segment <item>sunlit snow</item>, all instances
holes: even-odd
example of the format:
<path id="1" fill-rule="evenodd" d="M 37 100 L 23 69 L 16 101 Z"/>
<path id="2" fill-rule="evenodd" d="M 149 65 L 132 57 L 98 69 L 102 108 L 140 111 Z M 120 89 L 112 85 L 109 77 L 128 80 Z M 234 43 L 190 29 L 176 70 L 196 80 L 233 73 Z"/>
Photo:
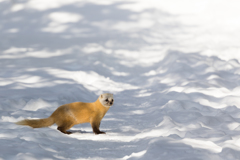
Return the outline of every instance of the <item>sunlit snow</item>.
<path id="1" fill-rule="evenodd" d="M 71 159 L 75 160 L 90 159 L 104 159 L 181 160 L 236 160 L 240 159 L 240 54 L 240 23 L 239 19 L 240 11 L 240 2 L 236 0 L 227 1 L 221 0 L 170 0 L 166 1 L 148 0 L 29 0 L 23 1 L 11 0 L 0 0 L 0 127 L 0 160 L 16 160 Z M 13 123 L 26 118 L 44 118 L 49 116 L 58 106 L 76 101 L 91 102 L 95 101 L 100 93 L 110 92 L 114 94 L 115 102 L 101 122 L 101 130 L 106 131 L 106 135 L 94 135 L 90 124 L 80 124 L 71 128 L 73 134 L 65 135 L 58 131 L 56 125 L 45 128 L 34 129 L 24 126 L 19 126 Z"/>

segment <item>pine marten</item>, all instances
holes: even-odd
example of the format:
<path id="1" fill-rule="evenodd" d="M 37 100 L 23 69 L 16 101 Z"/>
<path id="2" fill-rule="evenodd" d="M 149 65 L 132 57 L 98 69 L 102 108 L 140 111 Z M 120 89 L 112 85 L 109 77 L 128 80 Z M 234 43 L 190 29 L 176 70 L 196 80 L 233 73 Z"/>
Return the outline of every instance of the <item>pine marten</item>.
<path id="1" fill-rule="evenodd" d="M 77 102 L 72 103 L 63 105 L 59 107 L 54 111 L 50 117 L 43 119 L 27 119 L 17 122 L 16 123 L 16 124 L 21 125 L 27 125 L 33 128 L 37 128 L 46 127 L 53 125 L 55 122 L 58 127 L 57 129 L 63 133 L 67 134 L 71 134 L 73 132 L 68 131 L 71 127 L 77 124 L 84 123 L 90 123 L 95 134 L 104 134 L 106 133 L 99 130 L 100 123 L 102 119 L 106 113 L 113 104 L 114 100 L 113 98 L 113 94 L 107 93 L 105 93 L 100 95 L 97 101 L 91 103 Z"/>

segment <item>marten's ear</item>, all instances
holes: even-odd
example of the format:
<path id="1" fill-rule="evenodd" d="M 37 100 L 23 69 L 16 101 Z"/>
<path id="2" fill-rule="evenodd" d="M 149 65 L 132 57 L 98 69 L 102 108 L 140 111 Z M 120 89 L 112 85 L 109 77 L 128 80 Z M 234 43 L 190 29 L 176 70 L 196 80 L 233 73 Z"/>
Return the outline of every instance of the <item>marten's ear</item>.
<path id="1" fill-rule="evenodd" d="M 101 93 L 101 98 L 103 98 L 103 95 Z"/>

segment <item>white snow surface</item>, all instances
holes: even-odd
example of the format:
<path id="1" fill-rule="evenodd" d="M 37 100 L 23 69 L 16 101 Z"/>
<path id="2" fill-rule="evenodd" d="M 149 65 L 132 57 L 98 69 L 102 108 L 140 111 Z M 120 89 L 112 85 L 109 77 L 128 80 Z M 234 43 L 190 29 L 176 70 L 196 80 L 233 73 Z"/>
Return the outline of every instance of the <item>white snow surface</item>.
<path id="1" fill-rule="evenodd" d="M 0 160 L 47 160 L 58 159 L 63 160 L 104 159 L 181 160 L 240 160 L 240 50 L 240 2 L 236 0 L 170 0 L 166 1 L 148 0 L 37 0 L 0 0 L 0 149 Z M 60 105 L 77 101 L 94 102 L 100 94 L 107 92 L 114 93 L 115 103 L 110 109 L 102 121 L 100 129 L 107 132 L 106 136 L 93 134 L 90 124 L 79 124 L 70 129 L 75 133 L 68 135 L 63 134 L 56 129 L 56 125 L 46 128 L 33 129 L 29 127 L 15 125 L 14 122 L 27 118 L 46 118 Z"/>

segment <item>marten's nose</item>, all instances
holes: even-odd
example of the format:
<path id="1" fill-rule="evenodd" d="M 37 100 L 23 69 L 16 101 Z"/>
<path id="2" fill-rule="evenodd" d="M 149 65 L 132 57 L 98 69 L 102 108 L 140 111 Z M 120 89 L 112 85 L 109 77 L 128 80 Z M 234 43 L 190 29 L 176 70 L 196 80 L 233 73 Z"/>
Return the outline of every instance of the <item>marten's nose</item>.
<path id="1" fill-rule="evenodd" d="M 112 105 L 114 100 L 112 99 L 113 100 L 109 103 Z"/>

